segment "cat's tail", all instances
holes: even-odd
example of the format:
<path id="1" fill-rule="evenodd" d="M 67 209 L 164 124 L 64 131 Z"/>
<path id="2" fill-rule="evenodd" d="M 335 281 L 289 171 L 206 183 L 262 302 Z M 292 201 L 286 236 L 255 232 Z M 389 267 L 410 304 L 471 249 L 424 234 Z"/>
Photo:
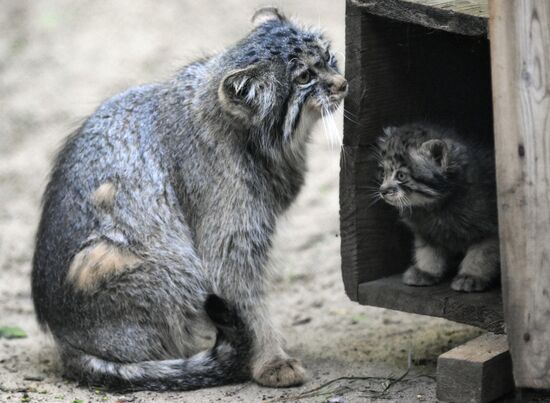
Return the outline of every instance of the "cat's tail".
<path id="1" fill-rule="evenodd" d="M 168 390 L 190 390 L 246 381 L 250 378 L 250 371 L 249 366 L 252 344 L 250 332 L 235 308 L 230 306 L 221 298 L 212 294 L 206 299 L 205 310 L 217 329 L 217 337 L 215 345 L 209 350 L 197 354 L 187 359 L 180 359 L 131 363 L 120 363 L 107 361 L 91 355 L 82 355 L 76 358 L 80 361 L 70 366 L 78 367 L 80 381 L 89 385 L 104 386 L 108 388 L 122 391 L 151 390 L 159 391 Z"/>

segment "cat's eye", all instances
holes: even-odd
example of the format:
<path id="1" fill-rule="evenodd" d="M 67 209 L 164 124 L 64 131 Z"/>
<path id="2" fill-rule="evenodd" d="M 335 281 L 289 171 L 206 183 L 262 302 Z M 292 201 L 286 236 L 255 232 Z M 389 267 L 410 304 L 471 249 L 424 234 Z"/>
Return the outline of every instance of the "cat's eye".
<path id="1" fill-rule="evenodd" d="M 398 171 L 396 175 L 396 179 L 399 181 L 404 181 L 406 178 L 406 174 L 404 172 Z"/>
<path id="2" fill-rule="evenodd" d="M 310 81 L 312 77 L 310 71 L 308 70 L 306 70 L 300 74 L 296 79 L 296 82 L 299 84 L 306 84 Z"/>

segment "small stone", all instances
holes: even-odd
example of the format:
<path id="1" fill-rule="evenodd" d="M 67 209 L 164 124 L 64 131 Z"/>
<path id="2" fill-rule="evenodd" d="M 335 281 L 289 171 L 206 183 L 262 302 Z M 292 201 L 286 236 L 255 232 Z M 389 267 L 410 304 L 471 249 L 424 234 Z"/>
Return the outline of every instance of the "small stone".
<path id="1" fill-rule="evenodd" d="M 34 381 L 39 382 L 43 381 L 46 377 L 46 375 L 44 374 L 39 373 L 35 373 L 33 374 L 29 374 L 24 376 L 23 379 L 27 381 Z"/>
<path id="2" fill-rule="evenodd" d="M 310 322 L 311 322 L 312 318 L 310 317 L 306 317 L 304 318 L 295 320 L 292 324 L 292 326 L 296 326 L 306 324 Z"/>

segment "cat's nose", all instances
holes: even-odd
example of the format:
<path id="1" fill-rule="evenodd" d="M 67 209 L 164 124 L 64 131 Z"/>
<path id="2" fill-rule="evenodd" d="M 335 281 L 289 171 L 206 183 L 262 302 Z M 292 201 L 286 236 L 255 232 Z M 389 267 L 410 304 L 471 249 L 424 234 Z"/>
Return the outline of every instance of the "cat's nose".
<path id="1" fill-rule="evenodd" d="M 348 88 L 348 83 L 346 79 L 342 76 L 338 76 L 336 77 L 335 77 L 331 86 L 331 92 L 334 94 L 344 94 L 347 92 Z"/>

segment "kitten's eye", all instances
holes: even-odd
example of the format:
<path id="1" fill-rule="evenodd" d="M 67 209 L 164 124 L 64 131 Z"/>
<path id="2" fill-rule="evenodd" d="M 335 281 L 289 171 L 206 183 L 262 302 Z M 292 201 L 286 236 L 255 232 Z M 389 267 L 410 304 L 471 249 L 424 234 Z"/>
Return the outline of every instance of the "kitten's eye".
<path id="1" fill-rule="evenodd" d="M 396 179 L 399 181 L 404 181 L 406 178 L 406 174 L 404 172 L 398 171 L 396 175 Z"/>
<path id="2" fill-rule="evenodd" d="M 301 85 L 306 84 L 312 79 L 311 74 L 309 70 L 306 70 L 300 74 L 296 79 L 296 82 Z"/>

